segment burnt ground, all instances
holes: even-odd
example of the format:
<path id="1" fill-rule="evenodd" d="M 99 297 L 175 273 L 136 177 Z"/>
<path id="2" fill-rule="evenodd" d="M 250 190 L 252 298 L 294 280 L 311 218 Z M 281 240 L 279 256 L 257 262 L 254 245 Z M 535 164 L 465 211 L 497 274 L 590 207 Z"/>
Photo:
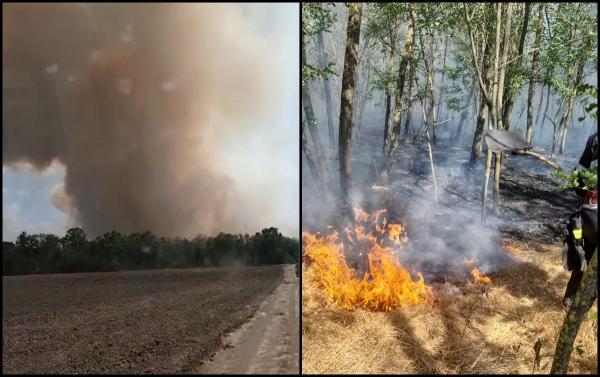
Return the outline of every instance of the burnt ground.
<path id="1" fill-rule="evenodd" d="M 493 169 L 489 180 L 487 220 L 485 226 L 480 222 L 482 190 L 485 156 L 472 168 L 468 167 L 470 144 L 453 145 L 442 139 L 432 148 L 438 186 L 437 205 L 433 207 L 433 183 L 426 142 L 400 144 L 396 162 L 387 182 L 381 181 L 376 173 L 383 162 L 380 131 L 370 132 L 362 131 L 361 137 L 353 141 L 352 162 L 352 175 L 355 198 L 354 202 L 369 211 L 385 207 L 392 218 L 406 224 L 408 235 L 421 251 L 437 247 L 430 238 L 442 239 L 442 248 L 456 250 L 456 258 L 443 258 L 454 265 L 420 266 L 427 279 L 427 272 L 445 274 L 449 271 L 464 265 L 462 255 L 465 248 L 473 248 L 489 239 L 498 245 L 517 242 L 536 252 L 544 252 L 560 244 L 559 223 L 578 207 L 578 199 L 573 191 L 557 192 L 558 181 L 548 175 L 553 170 L 540 161 L 525 156 L 508 154 L 504 160 L 500 181 L 500 198 L 498 208 L 492 208 L 492 193 L 494 184 Z M 323 230 L 325 225 L 335 225 L 339 217 L 333 205 L 325 205 L 313 191 L 311 172 L 304 166 L 303 195 L 303 229 L 313 232 Z M 557 160 L 564 168 L 569 170 L 577 166 L 578 156 L 561 156 Z M 333 182 L 338 182 L 337 160 L 331 160 Z M 475 233 L 489 233 L 484 241 Z M 507 253 L 495 253 L 503 259 Z M 489 260 L 491 254 L 485 256 Z"/>
<path id="2" fill-rule="evenodd" d="M 3 277 L 3 373 L 179 373 L 191 372 L 220 348 L 222 335 L 243 324 L 269 294 L 282 282 L 283 266 L 245 267 L 64 274 Z"/>
<path id="3" fill-rule="evenodd" d="M 556 192 L 557 182 L 548 176 L 551 170 L 539 161 L 523 156 L 508 156 L 501 177 L 501 196 L 497 213 L 489 211 L 487 222 L 483 227 L 480 222 L 480 207 L 484 160 L 471 171 L 464 168 L 468 160 L 470 145 L 450 146 L 442 140 L 434 148 L 436 174 L 440 188 L 437 208 L 432 206 L 432 183 L 426 143 L 400 145 L 397 161 L 387 185 L 382 184 L 373 173 L 381 155 L 381 132 L 370 133 L 364 130 L 360 139 L 353 141 L 353 183 L 357 193 L 354 203 L 368 209 L 385 207 L 406 224 L 409 240 L 418 240 L 423 246 L 408 250 L 415 255 L 428 253 L 420 259 L 436 263 L 441 260 L 454 260 L 460 265 L 463 255 L 461 247 L 480 248 L 486 239 L 498 244 L 507 243 L 520 249 L 515 256 L 499 249 L 492 256 L 507 256 L 516 263 L 487 271 L 477 264 L 491 279 L 490 284 L 476 284 L 451 278 L 441 284 L 431 284 L 437 294 L 433 302 L 420 306 L 401 307 L 388 313 L 373 312 L 360 308 L 350 311 L 337 307 L 317 284 L 310 284 L 312 271 L 309 264 L 303 265 L 302 373 L 357 374 L 531 374 L 536 358 L 534 343 L 541 342 L 536 374 L 549 374 L 558 336 L 565 314 L 561 303 L 569 275 L 561 266 L 561 245 L 558 224 L 578 206 L 578 200 L 573 192 Z M 569 365 L 569 374 L 597 374 L 597 304 L 595 304 L 579 330 Z M 334 206 L 321 202 L 322 193 L 314 190 L 308 167 L 303 166 L 303 231 L 326 232 L 326 224 L 334 224 L 339 215 Z M 558 159 L 565 169 L 576 167 L 578 155 Z M 400 255 L 403 266 L 408 267 L 405 262 L 412 255 Z M 337 169 L 332 169 L 334 183 L 338 180 Z M 422 269 L 426 282 L 430 271 Z M 437 242 L 446 247 L 435 247 Z"/>

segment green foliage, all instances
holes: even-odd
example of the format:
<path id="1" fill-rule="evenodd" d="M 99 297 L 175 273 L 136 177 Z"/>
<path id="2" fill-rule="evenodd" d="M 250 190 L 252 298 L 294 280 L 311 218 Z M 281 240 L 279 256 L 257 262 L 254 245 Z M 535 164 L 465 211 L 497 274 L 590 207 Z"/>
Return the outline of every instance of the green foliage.
<path id="1" fill-rule="evenodd" d="M 555 72 L 553 76 L 546 83 L 563 96 L 568 97 L 583 94 L 583 92 L 574 87 L 574 74 L 575 68 L 581 61 L 587 62 L 597 57 L 596 35 L 597 23 L 595 16 L 595 11 L 592 4 L 578 3 L 548 3 L 546 12 L 549 26 L 546 21 L 543 34 L 540 61 L 545 71 Z"/>
<path id="2" fill-rule="evenodd" d="M 331 27 L 336 20 L 335 14 L 325 5 L 328 3 L 322 3 L 311 2 L 307 3 L 302 3 L 302 32 L 305 37 L 309 37 L 317 34 L 322 31 L 329 32 Z"/>
<path id="3" fill-rule="evenodd" d="M 449 97 L 446 102 L 447 108 L 454 111 L 460 111 L 461 109 L 461 102 L 459 98 L 453 97 Z"/>
<path id="4" fill-rule="evenodd" d="M 577 88 L 577 92 L 585 95 L 581 102 L 583 106 L 584 110 L 584 116 L 578 118 L 578 121 L 582 121 L 585 120 L 586 116 L 585 114 L 589 114 L 593 119 L 597 119 L 597 87 L 584 83 L 583 83 Z"/>
<path id="5" fill-rule="evenodd" d="M 557 191 L 561 191 L 572 188 L 581 188 L 590 190 L 594 191 L 597 190 L 597 170 L 591 168 L 586 170 L 580 171 L 574 171 L 568 172 L 564 170 L 560 169 L 556 170 L 550 175 L 563 181 L 559 186 Z"/>
<path id="6" fill-rule="evenodd" d="M 302 41 L 304 49 L 311 38 L 320 33 L 325 32 L 329 32 L 336 18 L 331 9 L 326 5 L 329 3 L 311 3 L 302 3 Z M 336 75 L 335 69 L 335 63 L 329 61 L 326 66 L 319 68 L 305 62 L 302 66 L 302 87 L 306 86 L 311 80 L 324 79 L 329 75 Z"/>
<path id="7" fill-rule="evenodd" d="M 71 228 L 62 239 L 54 235 L 48 234 L 29 235 L 23 231 L 15 243 L 3 242 L 3 275 L 41 273 L 85 272 L 209 266 L 215 266 L 237 264 L 254 265 L 294 263 L 299 260 L 299 245 L 298 240 L 283 236 L 276 228 L 268 228 L 252 236 L 221 233 L 213 237 L 197 237 L 191 240 L 176 238 L 159 238 L 150 232 L 134 233 L 127 235 L 114 231 L 99 236 L 93 240 L 88 241 L 84 231 L 79 228 Z"/>
<path id="8" fill-rule="evenodd" d="M 302 68 L 302 86 L 307 85 L 309 81 L 317 79 L 322 79 L 320 78 L 326 79 L 328 75 L 336 75 L 336 72 L 334 70 L 335 64 L 331 61 L 328 65 L 321 69 L 315 67 L 309 64 L 304 64 Z"/>

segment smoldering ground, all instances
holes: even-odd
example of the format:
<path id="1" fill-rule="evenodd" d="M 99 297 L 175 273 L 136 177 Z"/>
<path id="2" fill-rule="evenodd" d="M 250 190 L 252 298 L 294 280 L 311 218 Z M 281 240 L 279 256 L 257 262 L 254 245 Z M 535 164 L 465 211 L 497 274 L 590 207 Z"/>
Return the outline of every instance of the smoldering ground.
<path id="1" fill-rule="evenodd" d="M 288 204 L 297 186 L 297 134 L 274 125 L 282 119 L 276 115 L 296 88 L 285 88 L 288 71 L 283 60 L 272 55 L 283 55 L 282 46 L 269 41 L 250 23 L 240 5 L 162 4 L 24 5 L 3 5 L 3 165 L 10 166 L 26 160 L 34 169 L 43 170 L 55 161 L 65 167 L 64 186 L 58 186 L 52 194 L 52 202 L 92 235 L 115 229 L 125 232 L 149 230 L 167 236 L 218 232 L 251 232 L 274 225 L 289 233 L 294 232 L 297 217 Z"/>
<path id="2" fill-rule="evenodd" d="M 513 259 L 502 247 L 501 238 L 497 228 L 500 220 L 491 214 L 485 224 L 480 221 L 480 200 L 473 200 L 470 204 L 450 193 L 462 192 L 467 197 L 480 189 L 481 173 L 471 172 L 453 159 L 442 161 L 439 152 L 435 156 L 436 160 L 437 202 L 434 202 L 434 187 L 426 149 L 415 147 L 406 147 L 401 153 L 403 158 L 394 169 L 389 184 L 384 185 L 374 176 L 378 159 L 376 148 L 370 141 L 371 134 L 361 136 L 362 145 L 353 151 L 353 205 L 371 213 L 381 209 L 387 210 L 384 215 L 389 223 L 400 223 L 405 226 L 409 242 L 399 249 L 398 257 L 402 265 L 414 273 L 421 272 L 427 282 L 470 276 L 472 265 L 465 261 L 470 260 L 485 274 L 493 273 L 512 265 Z M 327 206 L 321 202 L 308 181 L 303 188 L 303 197 L 309 197 L 314 199 L 303 207 L 303 226 L 307 231 L 326 233 L 329 225 L 335 225 L 341 215 L 332 202 Z"/>

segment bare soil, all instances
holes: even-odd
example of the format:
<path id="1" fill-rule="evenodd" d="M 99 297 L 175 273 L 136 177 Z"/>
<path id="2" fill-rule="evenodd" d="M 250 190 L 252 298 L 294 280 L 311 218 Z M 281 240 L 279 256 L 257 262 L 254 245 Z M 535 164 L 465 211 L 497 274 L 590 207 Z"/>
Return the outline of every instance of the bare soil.
<path id="1" fill-rule="evenodd" d="M 284 273 L 282 265 L 261 267 L 239 267 L 95 273 L 84 273 L 3 277 L 3 373 L 192 373 L 222 346 L 222 337 L 248 320 L 263 301 L 282 281 Z"/>

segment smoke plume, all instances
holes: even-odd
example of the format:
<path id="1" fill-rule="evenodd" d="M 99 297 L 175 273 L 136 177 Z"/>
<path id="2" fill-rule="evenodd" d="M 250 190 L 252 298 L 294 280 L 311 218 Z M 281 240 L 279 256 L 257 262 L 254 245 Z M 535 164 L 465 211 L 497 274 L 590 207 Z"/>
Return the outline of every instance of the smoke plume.
<path id="1" fill-rule="evenodd" d="M 270 46 L 248 23 L 239 5 L 164 4 L 27 5 L 3 5 L 3 109 L 3 165 L 26 161 L 41 171 L 57 159 L 66 168 L 64 187 L 58 187 L 52 195 L 52 202 L 69 215 L 88 232 L 95 235 L 114 229 L 124 232 L 149 230 L 166 236 L 204 234 L 221 231 L 251 232 L 267 226 L 277 226 L 275 212 L 281 211 L 284 198 L 279 186 L 271 187 L 266 183 L 283 168 L 263 162 L 263 170 L 252 175 L 243 171 L 251 158 L 271 155 L 275 161 L 285 142 L 273 128 L 273 110 L 282 104 L 277 95 L 283 90 L 278 79 L 285 68 L 268 57 Z M 246 154 L 253 146 L 243 146 L 245 141 L 260 140 L 265 135 L 272 147 L 262 145 L 256 155 Z M 259 209 L 260 213 L 248 211 L 247 207 Z"/>

